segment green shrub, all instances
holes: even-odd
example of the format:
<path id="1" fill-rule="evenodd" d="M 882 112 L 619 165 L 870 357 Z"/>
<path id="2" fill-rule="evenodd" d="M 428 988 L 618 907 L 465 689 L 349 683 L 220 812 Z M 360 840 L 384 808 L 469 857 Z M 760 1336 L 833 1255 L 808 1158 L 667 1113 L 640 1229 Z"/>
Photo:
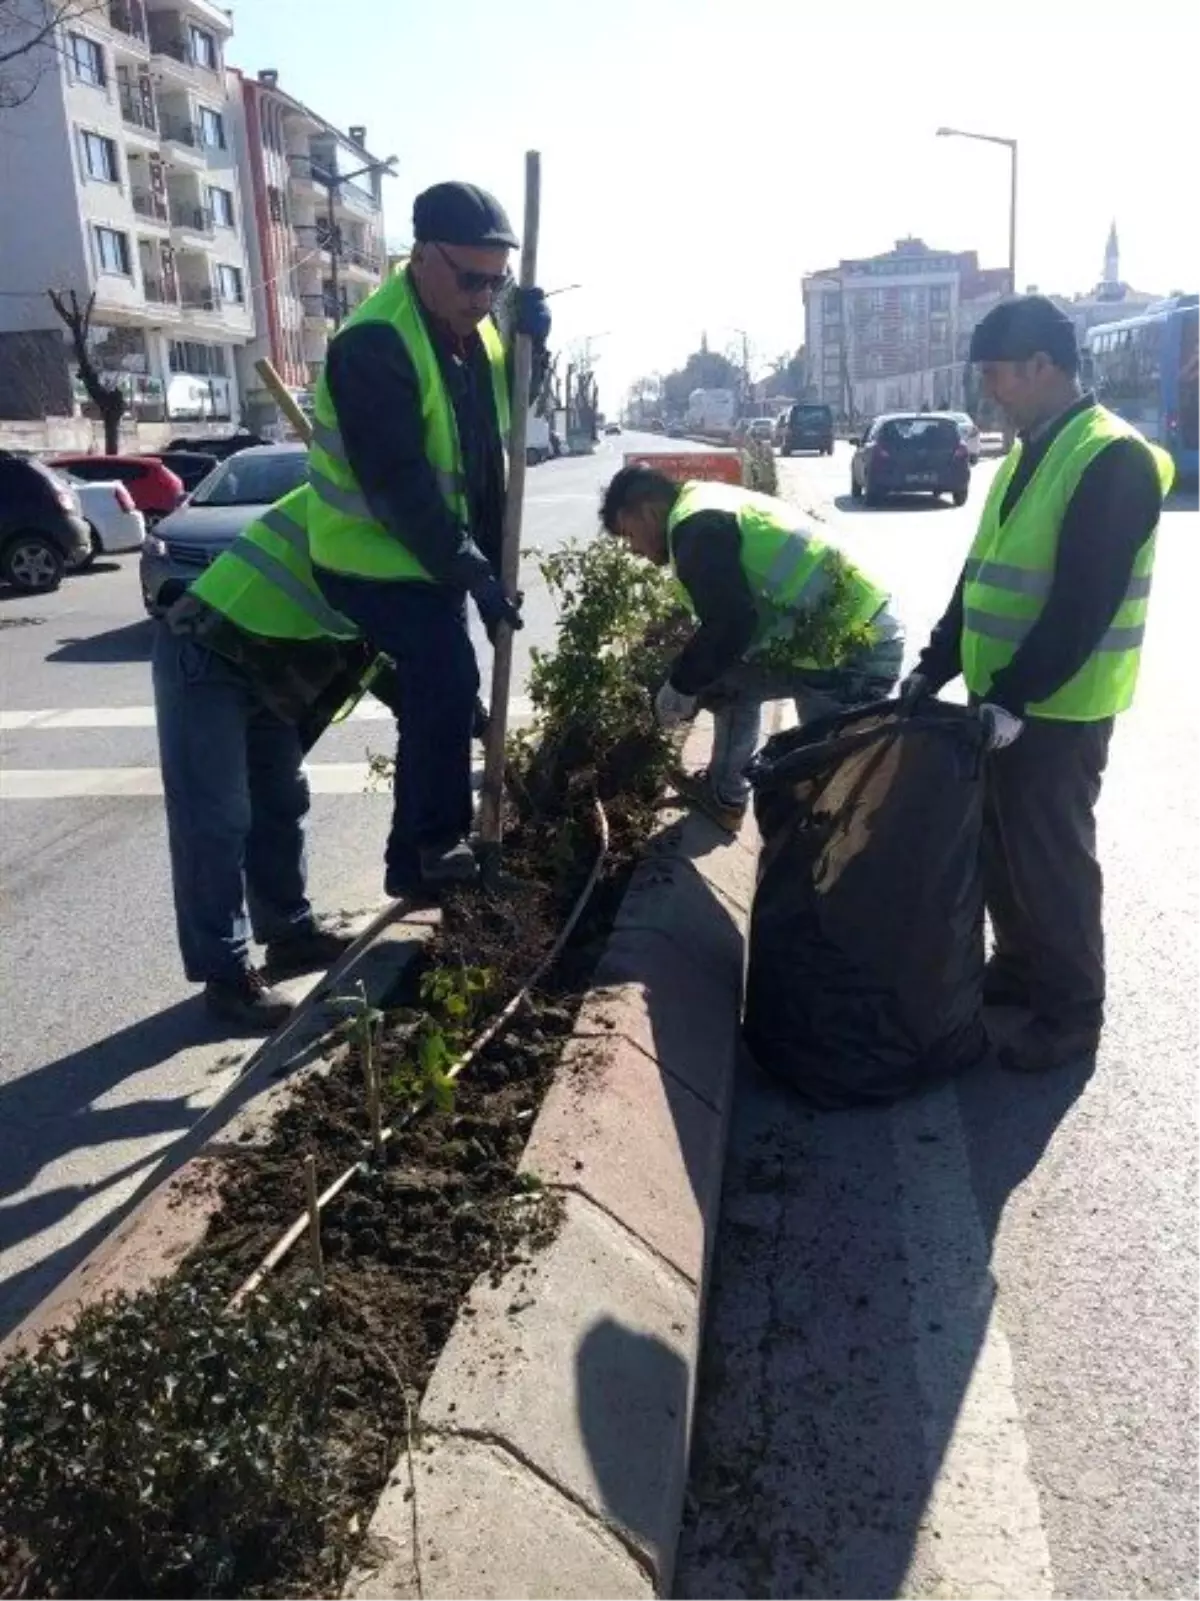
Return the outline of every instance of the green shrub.
<path id="1" fill-rule="evenodd" d="M 764 494 L 777 495 L 779 486 L 776 459 L 771 445 L 763 440 L 751 438 L 744 442 L 741 452 L 743 485 L 750 489 Z"/>

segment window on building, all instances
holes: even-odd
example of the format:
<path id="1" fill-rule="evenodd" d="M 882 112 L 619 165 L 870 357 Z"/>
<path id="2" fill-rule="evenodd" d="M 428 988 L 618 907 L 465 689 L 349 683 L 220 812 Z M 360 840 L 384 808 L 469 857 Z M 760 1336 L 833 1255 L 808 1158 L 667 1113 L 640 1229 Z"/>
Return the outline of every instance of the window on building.
<path id="1" fill-rule="evenodd" d="M 201 144 L 208 148 L 226 149 L 226 138 L 224 120 L 221 114 L 203 105 L 199 110 L 199 127 Z"/>
<path id="2" fill-rule="evenodd" d="M 951 291 L 949 285 L 937 285 L 930 288 L 930 312 L 949 312 L 951 304 Z"/>
<path id="3" fill-rule="evenodd" d="M 96 249 L 100 271 L 131 277 L 129 239 L 124 232 L 97 225 L 95 229 Z"/>
<path id="4" fill-rule="evenodd" d="M 68 53 L 73 75 L 76 81 L 102 88 L 106 81 L 104 51 L 97 42 L 78 33 L 68 33 Z"/>
<path id="5" fill-rule="evenodd" d="M 274 186 L 267 186 L 268 211 L 271 222 L 286 224 L 288 218 L 287 213 L 286 198 L 282 189 Z"/>
<path id="6" fill-rule="evenodd" d="M 261 116 L 262 136 L 264 147 L 277 153 L 282 153 L 283 147 L 281 120 L 275 104 L 264 99 L 261 103 Z"/>
<path id="7" fill-rule="evenodd" d="M 823 300 L 823 319 L 828 322 L 839 321 L 841 316 L 841 301 L 840 296 L 826 296 Z"/>
<path id="8" fill-rule="evenodd" d="M 217 269 L 217 285 L 219 295 L 222 301 L 229 303 L 244 304 L 243 275 L 241 269 L 221 263 Z"/>
<path id="9" fill-rule="evenodd" d="M 84 164 L 87 174 L 92 179 L 114 183 L 119 182 L 119 169 L 116 142 L 111 139 L 85 130 L 81 135 Z"/>
<path id="10" fill-rule="evenodd" d="M 209 208 L 216 226 L 232 229 L 235 227 L 235 219 L 233 195 L 230 191 L 216 186 L 209 186 L 208 191 Z"/>
<path id="11" fill-rule="evenodd" d="M 211 376 L 224 377 L 227 373 L 226 354 L 224 346 L 206 344 L 202 342 L 171 340 L 169 355 L 169 365 L 172 372 L 206 377 Z"/>
<path id="12" fill-rule="evenodd" d="M 189 28 L 189 39 L 191 59 L 194 64 L 214 72 L 218 70 L 219 57 L 215 36 L 201 27 L 191 24 Z"/>

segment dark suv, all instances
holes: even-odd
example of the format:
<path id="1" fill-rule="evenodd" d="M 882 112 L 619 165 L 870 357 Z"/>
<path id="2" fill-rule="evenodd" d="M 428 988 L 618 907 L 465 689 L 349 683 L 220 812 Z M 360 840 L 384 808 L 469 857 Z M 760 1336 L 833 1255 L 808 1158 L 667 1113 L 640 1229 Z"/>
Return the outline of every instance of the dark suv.
<path id="1" fill-rule="evenodd" d="M 832 455 L 834 447 L 834 418 L 832 409 L 829 405 L 810 403 L 798 403 L 791 407 L 784 420 L 780 435 L 780 453 L 784 457 L 799 451 L 813 451 L 820 454 Z"/>
<path id="2" fill-rule="evenodd" d="M 0 449 L 0 580 L 25 593 L 41 593 L 57 589 L 67 568 L 86 561 L 91 549 L 90 526 L 81 514 L 78 496 L 65 479 L 38 461 Z"/>
<path id="3" fill-rule="evenodd" d="M 876 419 L 861 439 L 850 440 L 857 447 L 851 463 L 851 494 L 856 499 L 865 497 L 867 504 L 877 505 L 891 493 L 928 492 L 936 498 L 950 492 L 957 507 L 963 505 L 968 498 L 970 467 L 968 448 L 953 417 L 929 413 L 887 415 Z"/>

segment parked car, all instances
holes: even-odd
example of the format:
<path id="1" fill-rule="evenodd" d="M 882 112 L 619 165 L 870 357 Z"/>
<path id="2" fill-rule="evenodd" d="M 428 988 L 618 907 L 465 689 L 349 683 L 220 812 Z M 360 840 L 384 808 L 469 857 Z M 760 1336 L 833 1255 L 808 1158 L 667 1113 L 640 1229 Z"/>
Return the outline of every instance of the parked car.
<path id="1" fill-rule="evenodd" d="M 155 456 L 72 454 L 50 458 L 50 465 L 63 469 L 73 478 L 85 482 L 120 482 L 124 484 L 137 508 L 142 512 L 149 528 L 176 509 L 183 499 L 185 491 L 181 479 Z"/>
<path id="2" fill-rule="evenodd" d="M 66 570 L 86 560 L 91 550 L 91 529 L 82 514 L 78 495 L 67 479 L 40 461 L 0 450 L 0 580 L 27 593 L 41 593 L 57 589 Z"/>
<path id="3" fill-rule="evenodd" d="M 170 450 L 154 453 L 182 482 L 185 493 L 190 494 L 219 463 L 220 458 L 210 453 L 195 451 Z"/>
<path id="4" fill-rule="evenodd" d="M 207 453 L 222 460 L 241 450 L 265 445 L 270 442 L 249 430 L 239 429 L 229 435 L 212 437 L 200 436 L 180 436 L 169 441 L 165 450 Z"/>
<path id="5" fill-rule="evenodd" d="M 788 456 L 798 451 L 813 451 L 819 454 L 833 455 L 834 445 L 834 418 L 831 406 L 815 403 L 797 403 L 787 411 L 780 442 L 781 455 Z"/>
<path id="6" fill-rule="evenodd" d="M 948 412 L 943 414 L 950 417 L 957 425 L 968 451 L 968 457 L 972 465 L 978 464 L 982 448 L 982 435 L 978 427 L 969 414 L 962 412 Z"/>
<path id="7" fill-rule="evenodd" d="M 745 438 L 763 441 L 769 444 L 773 442 L 774 424 L 771 418 L 756 418 L 748 421 L 745 430 Z"/>
<path id="8" fill-rule="evenodd" d="M 605 424 L 604 431 L 605 435 L 620 435 L 622 431 L 621 424 L 616 421 L 610 421 Z"/>
<path id="9" fill-rule="evenodd" d="M 89 567 L 98 555 L 133 551 L 142 549 L 146 530 L 143 514 L 136 508 L 126 487 L 120 482 L 88 482 L 72 480 L 81 508 L 81 513 L 89 527 L 90 548 L 86 556 L 74 565 L 76 571 Z"/>
<path id="10" fill-rule="evenodd" d="M 867 505 L 875 505 L 896 492 L 930 492 L 935 498 L 950 492 L 957 507 L 963 505 L 968 497 L 970 470 L 968 451 L 957 424 L 947 415 L 931 413 L 888 414 L 873 421 L 864 437 L 850 439 L 855 448 L 851 466 L 851 494 L 856 499 L 865 497 Z"/>
<path id="11" fill-rule="evenodd" d="M 307 452 L 302 444 L 292 443 L 250 447 L 227 458 L 209 475 L 181 507 L 146 536 L 140 565 L 144 605 L 151 615 L 160 615 L 232 542 L 239 532 L 276 501 L 306 480 Z"/>

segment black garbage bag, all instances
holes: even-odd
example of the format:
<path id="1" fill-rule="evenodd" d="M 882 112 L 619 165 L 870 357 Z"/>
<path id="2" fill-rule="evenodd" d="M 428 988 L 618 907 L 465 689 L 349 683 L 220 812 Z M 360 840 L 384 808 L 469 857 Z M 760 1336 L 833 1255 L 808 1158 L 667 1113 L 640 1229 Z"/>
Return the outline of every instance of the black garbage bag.
<path id="1" fill-rule="evenodd" d="M 887 1102 L 943 1080 L 978 1061 L 988 1049 L 982 1021 L 983 900 L 980 852 L 983 800 L 981 723 L 969 710 L 927 699 L 913 707 L 892 701 L 861 708 L 774 737 L 751 766 L 756 815 L 763 842 L 750 934 L 744 1038 L 761 1068 L 783 1078 L 812 1103 L 827 1108 Z"/>

